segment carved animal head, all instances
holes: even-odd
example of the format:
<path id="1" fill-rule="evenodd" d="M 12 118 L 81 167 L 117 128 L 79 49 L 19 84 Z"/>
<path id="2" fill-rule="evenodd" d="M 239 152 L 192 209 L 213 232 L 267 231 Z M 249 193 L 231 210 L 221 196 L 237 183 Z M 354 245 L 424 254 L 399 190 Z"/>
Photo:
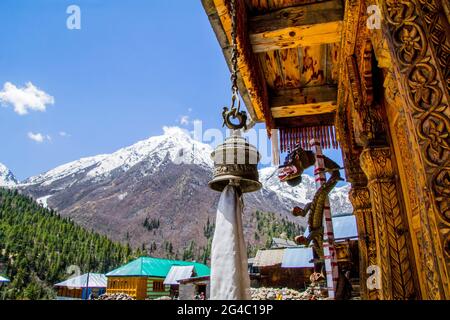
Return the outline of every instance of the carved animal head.
<path id="1" fill-rule="evenodd" d="M 300 184 L 302 180 L 301 176 L 305 169 L 309 167 L 314 165 L 315 161 L 315 157 L 313 151 L 307 151 L 303 149 L 298 145 L 287 155 L 283 165 L 279 165 L 278 178 L 283 182 L 287 182 L 291 186 L 296 186 Z"/>

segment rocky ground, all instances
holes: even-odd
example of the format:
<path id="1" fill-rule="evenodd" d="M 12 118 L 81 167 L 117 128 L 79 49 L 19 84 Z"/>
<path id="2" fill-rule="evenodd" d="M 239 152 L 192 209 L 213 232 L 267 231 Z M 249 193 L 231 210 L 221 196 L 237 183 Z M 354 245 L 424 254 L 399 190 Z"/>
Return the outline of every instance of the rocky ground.
<path id="1" fill-rule="evenodd" d="M 310 286 L 305 291 L 301 292 L 293 289 L 285 288 L 280 289 L 278 288 L 269 288 L 265 287 L 257 288 L 251 288 L 251 292 L 252 300 L 326 300 L 327 298 L 324 291 L 320 287 Z"/>
<path id="2" fill-rule="evenodd" d="M 126 294 L 122 293 L 117 293 L 113 294 L 104 294 L 98 297 L 97 300 L 135 300 L 134 298 Z"/>

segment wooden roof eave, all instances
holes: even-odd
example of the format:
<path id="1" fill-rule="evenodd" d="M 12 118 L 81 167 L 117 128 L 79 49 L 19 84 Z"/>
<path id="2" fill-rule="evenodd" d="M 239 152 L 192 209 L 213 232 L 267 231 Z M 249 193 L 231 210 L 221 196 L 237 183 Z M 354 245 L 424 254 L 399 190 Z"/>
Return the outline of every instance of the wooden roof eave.
<path id="1" fill-rule="evenodd" d="M 258 122 L 266 122 L 266 126 L 268 131 L 274 127 L 273 122 L 273 118 L 270 111 L 266 85 L 256 60 L 252 62 L 251 47 L 250 42 L 243 41 L 238 37 L 238 48 L 239 52 L 238 67 L 238 87 L 242 98 L 253 121 Z M 231 31 L 231 16 L 227 6 L 224 0 L 202 0 L 203 5 L 221 48 L 229 68 L 231 71 L 231 51 L 230 47 Z"/>
<path id="2" fill-rule="evenodd" d="M 282 131 L 304 128 L 310 129 L 305 136 L 313 133 L 322 137 L 325 145 L 331 140 L 335 141 L 332 132 L 330 137 L 326 133 L 334 124 L 338 106 L 338 94 L 337 83 L 332 80 L 330 56 L 321 61 L 325 64 L 323 80 L 314 85 L 302 78 L 300 64 L 295 68 L 295 60 L 299 61 L 304 52 L 300 52 L 302 47 L 313 45 L 312 54 L 329 54 L 331 45 L 342 41 L 343 11 L 342 3 L 337 0 L 324 2 L 318 1 L 290 2 L 286 1 L 286 5 L 281 8 L 272 8 L 256 15 L 247 16 L 247 10 L 252 11 L 254 2 L 246 8 L 244 1 L 237 1 L 236 7 L 238 12 L 238 49 L 239 53 L 238 68 L 238 86 L 242 97 L 252 119 L 257 122 L 265 121 L 268 132 L 273 128 L 278 128 Z M 231 66 L 230 48 L 231 30 L 231 17 L 227 0 L 201 0 L 223 52 L 227 65 Z M 292 132 L 287 135 L 298 140 L 300 134 L 296 131 L 297 136 Z M 276 60 L 276 68 L 272 68 L 272 55 Z M 291 69 L 287 68 L 284 60 L 294 65 Z M 272 77 L 270 73 L 276 69 L 280 71 Z M 288 57 L 281 54 L 281 50 L 287 50 Z M 292 71 L 296 73 L 298 68 L 300 72 L 298 78 Z M 280 139 L 284 143 L 290 140 Z M 298 55 L 291 58 L 292 54 Z"/>

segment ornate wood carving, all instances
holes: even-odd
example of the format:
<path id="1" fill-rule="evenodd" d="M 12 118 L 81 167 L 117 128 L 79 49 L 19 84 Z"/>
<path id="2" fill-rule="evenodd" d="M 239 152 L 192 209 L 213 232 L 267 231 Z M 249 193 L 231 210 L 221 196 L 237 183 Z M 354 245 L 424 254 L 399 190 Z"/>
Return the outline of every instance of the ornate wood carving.
<path id="1" fill-rule="evenodd" d="M 449 155 L 450 147 L 450 110 L 449 106 L 450 68 L 450 25 L 442 6 L 442 2 L 438 0 L 421 0 L 399 1 L 388 0 L 382 1 L 382 8 L 385 19 L 385 30 L 388 40 L 395 70 L 407 98 L 407 111 L 410 115 L 415 128 L 416 137 L 420 147 L 421 157 L 427 178 L 427 187 L 432 201 L 430 210 L 434 211 L 437 228 L 434 232 L 440 238 L 436 248 L 435 255 L 444 257 L 445 263 L 439 267 L 447 300 L 450 296 L 448 279 L 450 264 L 450 159 Z"/>
<path id="2" fill-rule="evenodd" d="M 402 166 L 405 178 L 405 188 L 410 191 L 406 195 L 409 201 L 409 205 L 413 222 L 409 229 L 417 239 L 418 253 L 420 260 L 418 267 L 423 278 L 422 280 L 426 290 L 422 291 L 423 298 L 436 300 L 443 299 L 442 290 L 442 284 L 437 267 L 438 263 L 435 254 L 436 250 L 431 235 L 429 211 L 426 207 L 423 192 L 417 177 L 417 167 L 414 163 L 415 151 L 415 147 L 410 143 L 406 129 L 407 125 L 404 115 L 401 113 L 395 125 L 395 133 L 400 151 L 403 156 Z"/>
<path id="3" fill-rule="evenodd" d="M 436 226 L 432 207 L 428 205 L 427 193 L 424 188 L 426 175 L 420 161 L 417 156 L 421 153 L 414 137 L 414 127 L 409 124 L 405 109 L 406 104 L 402 94 L 399 89 L 398 80 L 394 73 L 387 41 L 381 30 L 374 30 L 371 35 L 372 41 L 379 68 L 385 68 L 384 95 L 391 111 L 389 117 L 393 137 L 397 144 L 396 150 L 401 157 L 398 162 L 399 168 L 403 172 L 402 183 L 409 218 L 411 237 L 416 246 L 414 250 L 417 263 L 419 282 L 420 280 L 422 299 L 445 299 L 444 288 L 447 283 L 439 269 L 439 260 L 445 259 L 439 252 L 439 240 L 435 231 Z M 397 115 L 392 114 L 394 109 Z"/>
<path id="4" fill-rule="evenodd" d="M 403 215 L 401 203 L 401 191 L 397 187 L 394 174 L 394 168 L 391 157 L 391 151 L 389 147 L 384 147 L 380 148 L 368 148 L 363 151 L 361 155 L 361 166 L 368 178 L 368 187 L 370 191 L 371 200 L 373 208 L 376 234 L 377 261 L 382 273 L 382 287 L 380 291 L 380 299 L 412 299 L 417 298 L 418 293 L 415 287 L 413 275 L 414 267 L 410 260 L 411 255 L 408 245 L 408 233 L 407 224 Z"/>
<path id="5" fill-rule="evenodd" d="M 375 231 L 373 221 L 369 189 L 365 186 L 359 187 L 352 187 L 349 197 L 354 209 L 354 213 L 356 217 L 359 241 L 358 242 L 359 248 L 360 270 L 360 285 L 362 298 L 365 299 L 375 300 L 379 298 L 378 290 L 368 290 L 367 285 L 367 280 L 368 276 L 366 272 L 368 266 L 377 264 L 376 253 Z"/>

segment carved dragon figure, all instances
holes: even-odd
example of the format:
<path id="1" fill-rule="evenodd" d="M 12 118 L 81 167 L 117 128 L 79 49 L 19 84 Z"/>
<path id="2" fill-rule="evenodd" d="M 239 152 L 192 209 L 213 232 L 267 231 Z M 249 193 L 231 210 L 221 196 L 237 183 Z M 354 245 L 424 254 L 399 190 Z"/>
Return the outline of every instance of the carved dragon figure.
<path id="1" fill-rule="evenodd" d="M 312 242 L 316 255 L 321 261 L 323 258 L 323 235 L 324 231 L 323 224 L 323 213 L 326 199 L 328 195 L 340 180 L 342 180 L 339 170 L 341 169 L 337 163 L 325 156 L 323 156 L 325 168 L 325 172 L 330 174 L 330 178 L 319 188 L 314 196 L 313 201 L 307 204 L 305 208 L 295 207 L 292 212 L 294 216 L 305 216 L 309 213 L 308 221 L 309 233 L 308 237 L 300 236 L 295 237 L 296 243 L 301 244 L 308 245 Z M 304 170 L 315 164 L 315 156 L 313 152 L 304 150 L 299 146 L 296 146 L 287 156 L 283 165 L 279 167 L 278 176 L 281 182 L 286 182 L 291 186 L 296 186 L 300 184 L 302 180 L 301 176 Z"/>

